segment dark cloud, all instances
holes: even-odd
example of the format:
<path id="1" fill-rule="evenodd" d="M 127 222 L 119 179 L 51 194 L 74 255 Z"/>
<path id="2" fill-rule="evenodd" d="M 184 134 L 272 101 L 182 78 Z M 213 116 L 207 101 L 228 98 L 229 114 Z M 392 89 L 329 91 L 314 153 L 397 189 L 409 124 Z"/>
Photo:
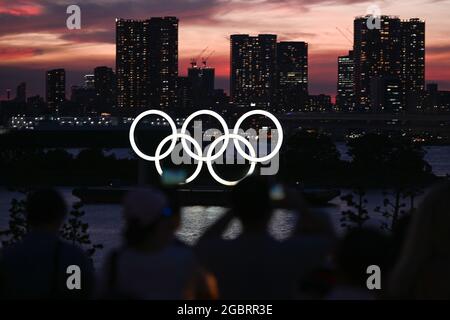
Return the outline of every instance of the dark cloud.
<path id="1" fill-rule="evenodd" d="M 222 0 L 121 0 L 107 1 L 79 0 L 77 4 L 81 7 L 82 21 L 82 27 L 92 30 L 114 29 L 115 17 L 142 19 L 154 16 L 162 16 L 169 15 L 179 17 L 184 24 L 206 24 L 214 22 L 214 16 L 232 9 L 245 9 L 255 5 L 255 1 L 249 0 L 244 1 Z M 18 15 L 9 10 L 0 11 L 0 35 L 12 34 L 28 32 L 66 32 L 65 25 L 67 16 L 66 9 L 74 1 L 26 0 L 21 2 L 26 3 L 28 9 L 33 6 L 41 8 L 38 15 Z M 365 2 L 365 0 L 267 0 L 256 4 L 260 6 L 271 4 L 277 4 L 277 6 L 290 6 L 293 10 L 320 4 L 349 3 Z"/>
<path id="2" fill-rule="evenodd" d="M 427 46 L 426 48 L 426 52 L 430 54 L 449 54 L 450 52 L 450 43 L 447 44 L 431 46 Z"/>
<path id="3" fill-rule="evenodd" d="M 179 17 L 181 28 L 186 25 L 199 25 L 210 26 L 220 23 L 227 26 L 230 34 L 234 32 L 239 33 L 241 27 L 240 22 L 230 25 L 222 18 L 227 12 L 240 11 L 251 13 L 254 6 L 275 6 L 285 7 L 300 14 L 314 6 L 323 5 L 348 4 L 370 2 L 365 0 L 268 0 L 264 1 L 246 0 L 236 1 L 226 0 L 90 0 L 0 0 L 0 36 L 11 35 L 23 33 L 37 33 L 42 32 L 53 33 L 72 43 L 115 43 L 115 17 L 142 19 L 154 16 L 163 16 L 167 15 Z M 346 52 L 330 52 L 326 54 L 319 54 L 315 52 L 310 54 L 310 74 L 311 92 L 315 93 L 324 92 L 334 95 L 336 83 L 336 58 Z M 45 69 L 40 70 L 0 66 L 0 94 L 24 79 L 30 79 L 29 93 L 37 92 L 43 93 L 44 80 L 43 76 Z M 67 71 L 71 82 L 76 83 L 84 73 L 91 72 L 92 67 L 102 64 L 113 65 L 115 61 L 75 61 L 67 66 L 78 71 Z M 66 30 L 66 7 L 75 2 L 80 6 L 82 11 L 82 30 Z M 277 33 L 280 40 L 303 39 L 311 43 L 310 49 L 315 50 L 313 41 L 319 38 L 316 34 L 304 30 L 298 31 L 293 28 L 292 32 Z M 34 56 L 44 53 L 43 49 L 31 48 L 24 48 L 16 49 L 0 47 L 0 60 L 6 57 L 21 56 Z M 437 46 L 427 46 L 427 54 L 436 55 L 450 53 L 450 44 L 444 44 Z M 223 76 L 227 72 L 222 72 L 217 80 L 217 87 L 228 88 L 228 77 Z M 261 30 L 267 28 L 265 21 L 261 21 Z M 44 52 L 60 49 L 49 46 Z M 220 58 L 220 64 L 227 62 L 228 57 Z M 45 68 L 50 66 L 39 66 Z M 215 18 L 220 17 L 220 21 Z"/>

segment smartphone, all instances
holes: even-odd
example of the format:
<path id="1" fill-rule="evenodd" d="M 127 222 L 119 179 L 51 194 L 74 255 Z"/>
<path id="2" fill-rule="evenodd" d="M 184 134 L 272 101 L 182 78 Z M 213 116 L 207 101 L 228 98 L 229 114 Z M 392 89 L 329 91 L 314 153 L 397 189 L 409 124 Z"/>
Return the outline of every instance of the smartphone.
<path id="1" fill-rule="evenodd" d="M 273 185 L 270 191 L 270 197 L 272 201 L 279 201 L 284 200 L 286 195 L 285 194 L 284 187 L 280 184 L 276 184 L 274 185 Z"/>

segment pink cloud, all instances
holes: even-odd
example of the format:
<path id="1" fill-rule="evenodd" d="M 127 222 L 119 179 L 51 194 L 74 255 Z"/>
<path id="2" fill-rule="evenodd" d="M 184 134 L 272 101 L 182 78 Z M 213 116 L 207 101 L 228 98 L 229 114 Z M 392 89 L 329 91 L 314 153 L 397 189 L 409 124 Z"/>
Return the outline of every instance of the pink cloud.
<path id="1" fill-rule="evenodd" d="M 13 2 L 6 0 L 0 0 L 0 14 L 10 15 L 15 16 L 36 16 L 42 14 L 43 10 L 42 6 L 31 1 L 20 0 Z"/>

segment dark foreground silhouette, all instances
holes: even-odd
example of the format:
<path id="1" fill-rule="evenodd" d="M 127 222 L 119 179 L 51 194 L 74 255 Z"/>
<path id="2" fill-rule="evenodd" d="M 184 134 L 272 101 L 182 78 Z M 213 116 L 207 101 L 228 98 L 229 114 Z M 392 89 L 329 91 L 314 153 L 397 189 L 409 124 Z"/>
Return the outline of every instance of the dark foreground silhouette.
<path id="1" fill-rule="evenodd" d="M 31 193 L 25 202 L 29 231 L 19 243 L 2 248 L 0 259 L 0 291 L 2 299 L 251 299 L 405 299 L 450 299 L 450 181 L 445 181 L 430 189 L 417 210 L 401 218 L 396 224 L 391 234 L 363 227 L 354 227 L 341 237 L 336 237 L 326 215 L 310 209 L 298 193 L 288 189 L 278 189 L 274 200 L 273 185 L 261 177 L 252 176 L 243 180 L 233 189 L 228 212 L 212 224 L 193 248 L 178 241 L 174 235 L 181 222 L 180 209 L 172 193 L 153 188 L 132 191 L 124 198 L 123 211 L 125 226 L 122 245 L 109 253 L 94 281 L 91 262 L 80 248 L 67 243 L 59 238 L 59 230 L 67 212 L 66 202 L 55 190 L 42 190 Z M 268 224 L 272 218 L 274 201 L 282 201 L 284 206 L 296 213 L 294 227 L 290 237 L 281 241 L 273 238 L 268 231 Z M 378 268 L 381 272 L 378 289 L 369 290 L 369 266 Z M 242 231 L 237 238 L 231 239 L 225 235 L 233 221 L 239 221 Z M 81 275 L 79 284 L 68 271 L 69 266 L 79 266 Z"/>

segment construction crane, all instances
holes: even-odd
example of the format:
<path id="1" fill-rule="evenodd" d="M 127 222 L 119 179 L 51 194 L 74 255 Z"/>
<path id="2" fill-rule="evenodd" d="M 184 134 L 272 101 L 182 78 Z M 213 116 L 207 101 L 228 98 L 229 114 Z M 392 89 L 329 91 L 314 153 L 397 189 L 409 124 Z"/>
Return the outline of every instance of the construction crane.
<path id="1" fill-rule="evenodd" d="M 202 63 L 204 68 L 206 68 L 207 64 L 207 62 L 211 56 L 215 53 L 215 50 L 212 50 L 207 56 L 202 58 Z"/>
<path id="2" fill-rule="evenodd" d="M 348 41 L 349 41 L 349 43 L 353 45 L 353 42 L 351 40 L 340 28 L 336 27 L 336 28 L 344 38 Z"/>
<path id="3" fill-rule="evenodd" d="M 209 47 L 205 47 L 199 54 L 197 57 L 191 58 L 191 62 L 190 63 L 193 69 L 194 68 L 197 66 L 197 62 L 206 51 L 208 48 Z"/>

